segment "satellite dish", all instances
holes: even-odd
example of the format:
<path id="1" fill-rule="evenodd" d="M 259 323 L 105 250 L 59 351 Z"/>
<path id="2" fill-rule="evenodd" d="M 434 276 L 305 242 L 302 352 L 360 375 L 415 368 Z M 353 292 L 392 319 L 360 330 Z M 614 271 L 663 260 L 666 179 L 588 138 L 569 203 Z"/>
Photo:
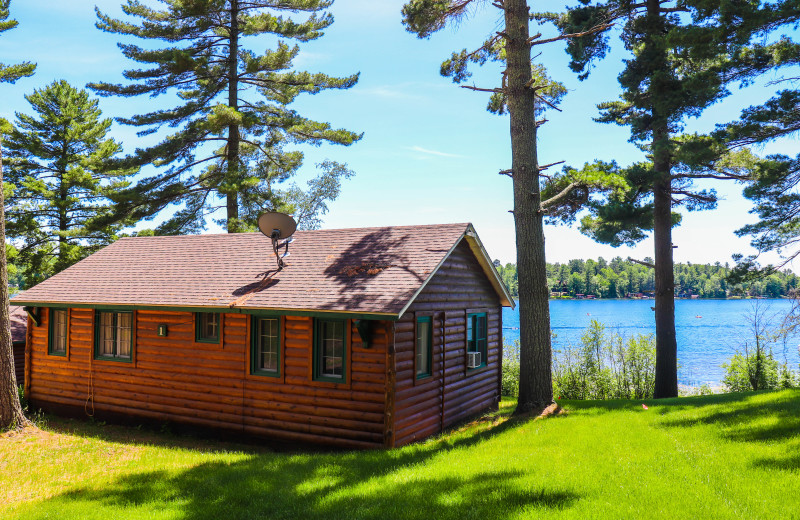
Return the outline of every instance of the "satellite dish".
<path id="1" fill-rule="evenodd" d="M 265 212 L 259 216 L 258 221 L 259 230 L 265 235 L 274 240 L 286 239 L 292 235 L 296 230 L 297 224 L 291 216 L 282 213 L 274 212 Z"/>
<path id="2" fill-rule="evenodd" d="M 278 271 L 282 270 L 286 265 L 282 258 L 289 256 L 288 248 L 289 244 L 293 240 L 289 237 L 296 231 L 297 225 L 296 221 L 290 216 L 282 213 L 274 212 L 267 212 L 260 215 L 258 219 L 258 227 L 263 234 L 271 239 L 272 243 L 273 251 L 276 257 L 278 267 Z M 278 251 L 282 246 L 283 254 Z"/>

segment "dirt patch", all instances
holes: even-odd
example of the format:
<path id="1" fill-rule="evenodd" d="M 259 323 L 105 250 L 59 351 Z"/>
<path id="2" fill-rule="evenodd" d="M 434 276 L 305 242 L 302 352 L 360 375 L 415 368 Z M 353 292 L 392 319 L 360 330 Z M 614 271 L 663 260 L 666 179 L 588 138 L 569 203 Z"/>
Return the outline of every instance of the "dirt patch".
<path id="1" fill-rule="evenodd" d="M 25 437 L 43 437 L 53 435 L 51 434 L 31 425 L 20 429 L 16 429 L 5 432 L 0 435 L 0 440 L 7 440 L 20 438 Z"/>
<path id="2" fill-rule="evenodd" d="M 543 408 L 536 408 L 528 412 L 518 414 L 514 414 L 515 417 L 526 418 L 530 418 L 536 420 L 565 415 L 569 413 L 555 402 Z"/>

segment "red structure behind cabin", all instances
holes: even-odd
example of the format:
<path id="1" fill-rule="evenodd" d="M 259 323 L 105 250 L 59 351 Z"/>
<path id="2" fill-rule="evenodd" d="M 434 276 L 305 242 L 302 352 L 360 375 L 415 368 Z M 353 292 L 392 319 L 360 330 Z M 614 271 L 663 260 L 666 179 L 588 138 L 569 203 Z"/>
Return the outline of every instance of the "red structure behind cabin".
<path id="1" fill-rule="evenodd" d="M 16 379 L 18 384 L 22 385 L 24 381 L 25 365 L 25 352 L 27 325 L 27 315 L 25 311 L 21 306 L 10 305 L 10 325 L 12 341 L 12 347 Z"/>
<path id="2" fill-rule="evenodd" d="M 307 231 L 296 232 L 285 268 L 277 273 L 270 241 L 260 233 L 124 238 L 13 299 L 30 310 L 25 387 L 32 404 L 54 412 L 118 415 L 188 424 L 295 442 L 314 443 L 360 448 L 401 446 L 436 433 L 461 420 L 497 406 L 500 394 L 502 332 L 501 307 L 514 304 L 470 224 Z"/>

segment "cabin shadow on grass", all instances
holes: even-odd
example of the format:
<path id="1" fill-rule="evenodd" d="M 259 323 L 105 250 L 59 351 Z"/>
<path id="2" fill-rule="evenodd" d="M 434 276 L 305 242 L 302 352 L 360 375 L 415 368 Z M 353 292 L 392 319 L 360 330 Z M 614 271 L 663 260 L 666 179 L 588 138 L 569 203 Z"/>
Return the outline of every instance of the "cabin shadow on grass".
<path id="1" fill-rule="evenodd" d="M 82 488 L 51 498 L 47 510 L 59 510 L 64 518 L 81 517 L 85 511 L 105 511 L 145 516 L 167 509 L 167 517 L 197 520 L 272 518 L 279 519 L 326 519 L 395 518 L 427 520 L 434 519 L 480 519 L 507 518 L 523 511 L 567 508 L 580 497 L 562 488 L 532 487 L 523 483 L 525 475 L 517 471 L 493 471 L 490 465 L 469 467 L 468 471 L 432 469 L 425 464 L 440 456 L 458 456 L 466 448 L 480 448 L 480 444 L 525 421 L 515 418 L 502 419 L 502 414 L 491 414 L 450 436 L 397 450 L 356 452 L 275 454 L 271 453 L 245 453 L 242 460 L 234 462 L 206 462 L 178 472 L 146 471 L 123 477 L 97 488 Z"/>
<path id="2" fill-rule="evenodd" d="M 488 414 L 428 442 L 399 449 L 351 452 L 258 453 L 259 447 L 234 446 L 245 450 L 240 461 L 205 462 L 178 472 L 146 471 L 122 477 L 97 488 L 80 488 L 52 498 L 45 509 L 60 511 L 63 518 L 81 518 L 89 511 L 100 517 L 123 512 L 126 516 L 159 517 L 155 513 L 169 511 L 166 517 L 193 520 L 276 518 L 331 519 L 389 518 L 420 519 L 483 519 L 506 518 L 527 510 L 565 509 L 581 497 L 560 487 L 532 488 L 523 482 L 525 474 L 518 471 L 493 471 L 490 465 L 473 464 L 466 472 L 448 469 L 451 465 L 434 463 L 436 457 L 456 457 L 527 420 L 509 416 L 511 408 Z M 93 427 L 84 429 L 83 434 L 115 442 L 141 443 L 188 448 L 185 439 L 155 433 L 126 438 L 117 428 Z M 206 451 L 211 443 L 200 440 L 195 449 Z"/>

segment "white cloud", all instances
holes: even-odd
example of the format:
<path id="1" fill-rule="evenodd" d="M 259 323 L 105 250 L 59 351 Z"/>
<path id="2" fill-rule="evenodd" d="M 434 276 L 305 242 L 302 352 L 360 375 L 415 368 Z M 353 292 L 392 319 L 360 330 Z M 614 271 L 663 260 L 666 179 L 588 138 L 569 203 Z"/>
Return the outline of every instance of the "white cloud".
<path id="1" fill-rule="evenodd" d="M 388 99 L 418 100 L 424 96 L 409 92 L 409 89 L 401 86 L 394 87 L 390 86 L 380 85 L 379 86 L 360 88 L 355 91 L 359 94 L 371 96 Z"/>
<path id="2" fill-rule="evenodd" d="M 428 155 L 451 158 L 466 158 L 463 155 L 455 154 L 434 150 L 427 149 L 419 146 L 414 146 L 406 148 L 410 150 Z"/>

